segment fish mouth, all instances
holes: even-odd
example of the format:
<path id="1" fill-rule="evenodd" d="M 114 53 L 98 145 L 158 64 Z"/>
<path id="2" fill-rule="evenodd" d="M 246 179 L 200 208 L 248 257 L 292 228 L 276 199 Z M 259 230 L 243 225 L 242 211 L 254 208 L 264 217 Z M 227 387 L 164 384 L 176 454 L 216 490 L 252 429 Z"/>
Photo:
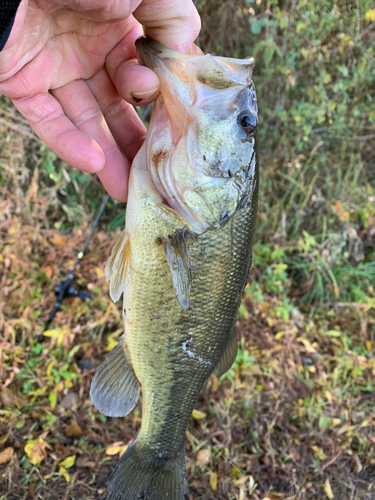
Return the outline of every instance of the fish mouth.
<path id="1" fill-rule="evenodd" d="M 222 57 L 213 57 L 209 54 L 205 55 L 196 47 L 197 51 L 187 54 L 178 51 L 167 47 L 146 36 L 142 36 L 135 41 L 139 63 L 155 71 L 160 78 L 160 72 L 165 74 L 166 70 L 171 70 L 174 74 L 173 61 L 179 67 L 184 66 L 196 69 L 196 78 L 201 82 L 212 88 L 224 89 L 232 86 L 245 85 L 249 85 L 251 81 L 252 70 L 255 62 L 253 57 L 242 59 L 238 59 Z"/>
<path id="2" fill-rule="evenodd" d="M 160 56 L 162 56 L 174 59 L 189 59 L 191 56 L 170 48 L 166 47 L 152 39 L 143 35 L 142 37 L 138 38 L 135 43 L 137 51 L 137 56 L 140 63 L 152 69 L 158 64 Z"/>

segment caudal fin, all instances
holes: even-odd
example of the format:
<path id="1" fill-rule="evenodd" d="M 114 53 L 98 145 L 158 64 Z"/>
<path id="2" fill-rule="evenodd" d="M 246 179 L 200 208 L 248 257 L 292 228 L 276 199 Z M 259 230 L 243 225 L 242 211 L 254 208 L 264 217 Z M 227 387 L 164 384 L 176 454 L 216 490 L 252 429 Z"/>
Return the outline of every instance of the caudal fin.
<path id="1" fill-rule="evenodd" d="M 107 500 L 183 500 L 184 496 L 185 460 L 185 451 L 183 446 L 181 452 L 177 458 L 172 460 L 166 461 L 151 454 L 149 457 L 136 441 L 125 451 L 110 478 L 107 487 Z"/>

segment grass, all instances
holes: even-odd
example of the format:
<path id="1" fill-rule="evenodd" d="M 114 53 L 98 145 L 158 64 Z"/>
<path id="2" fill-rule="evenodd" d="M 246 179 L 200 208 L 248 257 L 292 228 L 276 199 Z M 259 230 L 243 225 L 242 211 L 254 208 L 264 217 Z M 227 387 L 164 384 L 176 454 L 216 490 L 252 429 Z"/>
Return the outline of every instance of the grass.
<path id="1" fill-rule="evenodd" d="M 375 47 L 371 2 L 309 1 L 262 2 L 201 0 L 198 4 L 204 25 L 199 42 L 206 52 L 241 57 L 256 53 L 255 79 L 261 104 L 260 143 L 261 172 L 260 201 L 253 268 L 239 313 L 238 325 L 239 352 L 234 366 L 219 381 L 213 378 L 199 399 L 187 432 L 187 475 L 186 500 L 280 500 L 372 500 L 375 496 L 375 377 L 375 193 L 373 136 L 375 116 L 372 89 Z M 54 286 L 67 275 L 105 193 L 96 179 L 77 171 L 59 160 L 41 144 L 7 99 L 1 97 L 0 112 L 0 500 L 35 499 L 103 499 L 106 482 L 121 453 L 137 434 L 141 420 L 141 406 L 125 419 L 106 419 L 95 410 L 88 395 L 94 370 L 122 333 L 121 312 L 110 300 L 102 271 L 123 220 L 125 207 L 111 201 L 76 273 L 76 285 L 91 291 L 95 297 L 87 302 L 71 297 L 63 305 L 42 345 L 37 342 L 55 298 Z"/>

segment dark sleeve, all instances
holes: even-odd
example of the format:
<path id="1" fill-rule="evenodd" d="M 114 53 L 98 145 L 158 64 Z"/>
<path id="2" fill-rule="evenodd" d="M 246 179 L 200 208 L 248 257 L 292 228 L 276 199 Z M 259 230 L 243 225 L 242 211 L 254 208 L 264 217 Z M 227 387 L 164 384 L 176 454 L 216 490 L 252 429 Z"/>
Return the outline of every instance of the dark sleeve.
<path id="1" fill-rule="evenodd" d="M 7 41 L 12 28 L 15 16 L 19 5 L 22 0 L 0 0 L 0 50 L 3 49 Z"/>

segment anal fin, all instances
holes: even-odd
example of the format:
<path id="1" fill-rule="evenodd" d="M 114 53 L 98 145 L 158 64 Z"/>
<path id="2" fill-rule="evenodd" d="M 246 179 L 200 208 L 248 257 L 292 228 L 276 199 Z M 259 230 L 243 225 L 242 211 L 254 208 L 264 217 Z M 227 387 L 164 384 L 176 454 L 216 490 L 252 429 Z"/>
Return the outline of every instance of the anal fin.
<path id="1" fill-rule="evenodd" d="M 91 398 L 94 405 L 102 414 L 111 417 L 121 417 L 130 413 L 137 403 L 139 396 L 139 385 L 134 373 L 131 365 L 127 358 L 121 338 L 119 343 L 112 349 L 98 369 L 93 378 L 90 391 Z"/>
<path id="2" fill-rule="evenodd" d="M 238 348 L 237 344 L 236 327 L 236 321 L 232 328 L 230 338 L 222 356 L 219 361 L 213 373 L 218 379 L 225 373 L 229 370 L 236 358 Z"/>
<path id="3" fill-rule="evenodd" d="M 164 247 L 165 253 L 170 270 L 174 289 L 178 300 L 181 306 L 185 309 L 189 308 L 190 293 L 192 277 L 191 276 L 191 266 L 187 248 L 184 238 L 183 231 L 178 231 L 177 233 L 167 238 L 163 237 L 162 242 Z"/>
<path id="4" fill-rule="evenodd" d="M 129 268 L 130 256 L 130 246 L 128 234 L 125 229 L 116 242 L 113 248 L 105 269 L 105 274 L 107 281 L 110 281 L 110 287 L 109 291 L 113 302 L 117 302 L 124 290 Z"/>

